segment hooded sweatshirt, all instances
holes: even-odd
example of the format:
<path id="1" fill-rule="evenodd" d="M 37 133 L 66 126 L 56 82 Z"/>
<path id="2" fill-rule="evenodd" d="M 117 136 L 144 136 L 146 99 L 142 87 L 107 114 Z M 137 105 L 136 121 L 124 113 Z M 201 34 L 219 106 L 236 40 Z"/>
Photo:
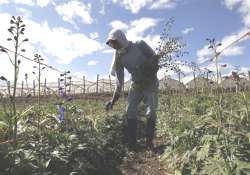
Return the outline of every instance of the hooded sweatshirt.
<path id="1" fill-rule="evenodd" d="M 127 45 L 128 47 L 129 42 L 126 37 L 124 33 L 120 30 L 113 29 L 109 34 L 108 38 L 107 39 L 107 43 L 110 40 L 117 40 L 122 47 L 122 48 L 116 51 L 113 56 L 112 64 L 110 70 L 110 74 L 113 76 L 117 75 L 116 74 L 116 68 L 117 60 L 119 56 L 119 54 L 124 54 L 126 51 Z"/>
<path id="2" fill-rule="evenodd" d="M 107 41 L 111 39 L 113 40 L 117 40 L 122 47 L 121 49 L 115 51 L 111 67 L 110 72 L 111 75 L 116 76 L 116 92 L 120 92 L 123 85 L 124 79 L 124 69 L 125 67 L 130 74 L 131 72 L 132 82 L 132 83 L 141 84 L 142 84 L 147 81 L 149 84 L 153 85 L 157 85 L 158 81 L 157 76 L 157 71 L 152 73 L 153 74 L 149 76 L 149 75 L 152 72 L 148 72 L 148 70 L 147 66 L 151 66 L 153 65 L 149 65 L 145 66 L 145 62 L 150 59 L 154 57 L 155 53 L 151 47 L 149 46 L 143 41 L 142 40 L 134 43 L 128 41 L 124 33 L 120 30 L 112 30 L 109 35 Z"/>

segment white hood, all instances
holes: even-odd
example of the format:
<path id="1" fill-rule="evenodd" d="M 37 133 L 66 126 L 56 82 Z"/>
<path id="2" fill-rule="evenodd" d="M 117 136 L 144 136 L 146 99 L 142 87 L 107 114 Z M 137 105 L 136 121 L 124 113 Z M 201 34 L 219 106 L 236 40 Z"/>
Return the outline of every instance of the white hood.
<path id="1" fill-rule="evenodd" d="M 117 29 L 113 29 L 109 34 L 107 39 L 106 42 L 107 43 L 110 39 L 112 40 L 116 40 L 121 44 L 122 48 L 118 50 L 116 50 L 113 56 L 113 59 L 112 64 L 110 70 L 110 74 L 114 76 L 115 76 L 116 72 L 116 64 L 118 57 L 118 55 L 124 53 L 129 43 L 129 42 L 126 37 L 124 33 L 121 30 Z"/>

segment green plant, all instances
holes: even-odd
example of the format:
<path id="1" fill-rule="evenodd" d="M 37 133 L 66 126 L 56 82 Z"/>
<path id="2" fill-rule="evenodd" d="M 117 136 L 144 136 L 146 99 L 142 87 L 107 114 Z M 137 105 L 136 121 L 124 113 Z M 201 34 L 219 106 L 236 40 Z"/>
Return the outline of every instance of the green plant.
<path id="1" fill-rule="evenodd" d="M 13 92 L 14 93 L 10 94 L 10 87 L 9 90 L 9 98 L 11 105 L 11 109 L 8 114 L 6 113 L 7 116 L 13 118 L 13 124 L 14 128 L 11 136 L 14 142 L 15 145 L 17 141 L 17 126 L 18 118 L 16 106 L 16 94 L 17 84 L 19 72 L 21 61 L 18 57 L 19 56 L 21 52 L 25 52 L 25 49 L 20 49 L 20 48 L 23 43 L 28 41 L 28 39 L 27 38 L 22 40 L 22 36 L 24 35 L 25 28 L 25 24 L 23 24 L 23 22 L 20 16 L 16 17 L 12 16 L 11 20 L 10 21 L 10 27 L 8 30 L 11 35 L 11 37 L 6 39 L 9 40 L 7 41 L 13 42 L 14 48 L 14 58 L 12 59 L 10 55 L 8 50 L 2 47 L 1 46 L 1 51 L 7 54 L 8 57 L 14 68 L 14 79 Z M 9 124 L 12 125 L 12 123 Z"/>
<path id="2" fill-rule="evenodd" d="M 166 149 L 162 159 L 169 167 L 176 171 L 176 174 L 217 174 L 226 175 L 247 174 L 250 172 L 249 159 L 247 158 L 250 154 L 249 149 L 250 143 L 248 139 L 249 128 L 247 120 L 246 106 L 248 106 L 249 100 L 236 94 L 220 95 L 210 94 L 209 96 L 183 97 L 184 105 L 182 108 L 167 108 L 167 111 L 160 113 L 160 129 L 159 133 L 162 137 L 166 137 L 166 141 L 169 145 Z M 171 103 L 178 103 L 175 96 L 171 98 Z M 165 110 L 167 107 L 161 107 L 160 110 Z M 175 107 L 175 104 L 170 105 Z M 199 111 L 204 107 L 204 110 Z"/>

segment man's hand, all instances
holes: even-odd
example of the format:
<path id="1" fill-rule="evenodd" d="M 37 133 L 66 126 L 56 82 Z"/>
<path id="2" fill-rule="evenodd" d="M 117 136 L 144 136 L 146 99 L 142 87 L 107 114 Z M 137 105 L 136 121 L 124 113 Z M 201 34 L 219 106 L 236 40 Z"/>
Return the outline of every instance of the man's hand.
<path id="1" fill-rule="evenodd" d="M 112 101 L 108 101 L 107 103 L 106 101 L 105 107 L 106 111 L 112 110 L 113 106 L 113 105 Z"/>

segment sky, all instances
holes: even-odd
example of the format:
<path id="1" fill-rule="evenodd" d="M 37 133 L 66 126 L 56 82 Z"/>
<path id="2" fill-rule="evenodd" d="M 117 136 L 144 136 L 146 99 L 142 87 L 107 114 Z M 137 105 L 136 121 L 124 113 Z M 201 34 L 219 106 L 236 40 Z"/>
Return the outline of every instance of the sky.
<path id="1" fill-rule="evenodd" d="M 217 42 L 221 42 L 223 44 L 217 49 L 220 50 L 249 31 L 250 31 L 250 0 L 73 0 L 69 1 L 61 0 L 0 0 L 0 45 L 9 48 L 13 50 L 13 44 L 6 40 L 10 35 L 7 30 L 10 26 L 9 22 L 12 16 L 20 16 L 26 25 L 25 36 L 30 41 L 20 46 L 27 51 L 23 54 L 33 60 L 35 54 L 40 54 L 44 59 L 44 63 L 52 66 L 62 71 L 66 71 L 70 70 L 73 76 L 80 80 L 84 76 L 89 80 L 95 81 L 98 73 L 102 79 L 108 77 L 114 51 L 105 44 L 106 39 L 110 31 L 115 28 L 123 30 L 130 41 L 145 40 L 152 48 L 156 48 L 165 24 L 171 17 L 175 19 L 170 35 L 180 37 L 182 42 L 186 44 L 184 51 L 189 52 L 179 60 L 189 62 L 193 62 L 199 65 L 202 69 L 207 68 L 213 71 L 216 71 L 214 62 L 205 61 L 213 56 L 211 50 L 208 49 L 208 43 L 205 38 L 215 38 Z M 219 58 L 219 65 L 227 64 L 227 67 L 221 67 L 220 70 L 224 76 L 235 70 L 246 73 L 250 68 L 250 35 L 224 51 Z M 0 76 L 4 76 L 13 82 L 13 68 L 6 54 L 0 52 Z M 35 63 L 24 59 L 20 57 L 21 61 L 19 77 L 19 82 L 23 80 L 26 72 L 29 76 L 29 82 L 36 78 L 32 74 Z M 59 75 L 59 73 L 46 68 L 42 74 L 44 79 L 46 76 L 48 82 L 56 82 Z M 182 81 L 186 82 L 192 78 L 191 69 L 186 66 L 180 66 L 183 72 Z M 176 78 L 176 73 L 162 69 L 158 73 L 158 77 L 161 78 L 166 75 Z M 129 74 L 126 72 L 126 79 L 129 79 Z"/>

